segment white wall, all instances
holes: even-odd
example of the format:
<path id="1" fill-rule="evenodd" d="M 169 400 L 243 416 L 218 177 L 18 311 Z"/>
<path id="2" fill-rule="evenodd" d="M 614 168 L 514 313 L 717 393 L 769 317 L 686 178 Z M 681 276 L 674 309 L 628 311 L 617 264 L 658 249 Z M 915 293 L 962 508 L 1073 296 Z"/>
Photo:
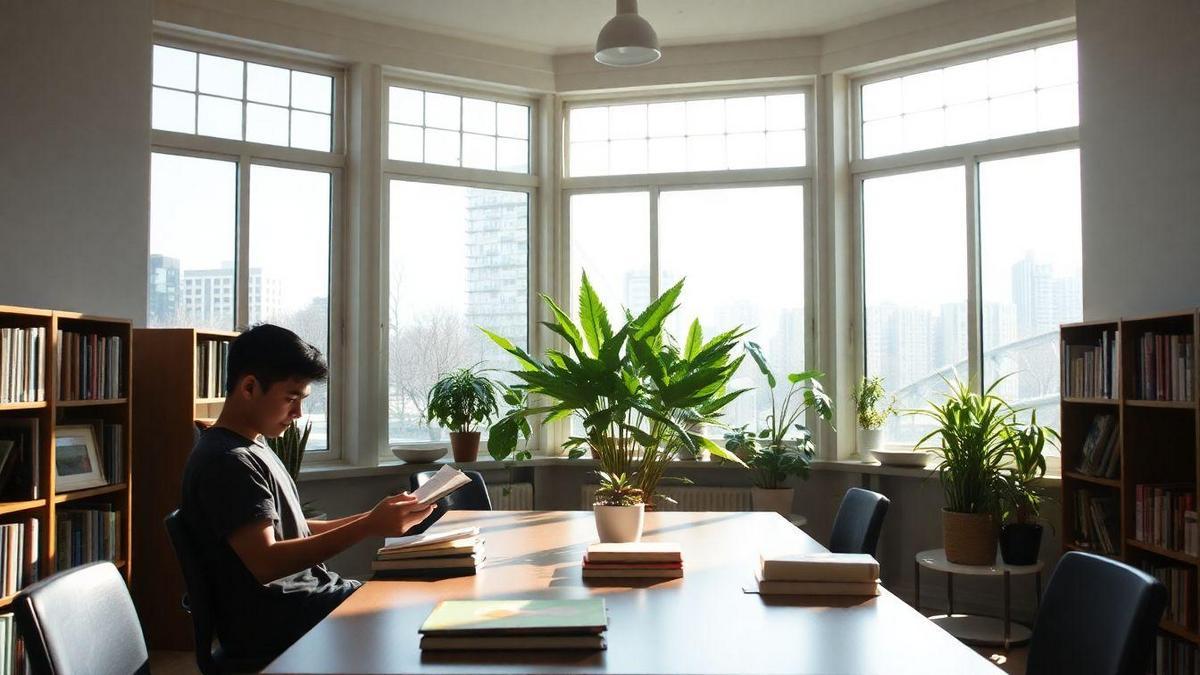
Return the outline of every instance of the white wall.
<path id="1" fill-rule="evenodd" d="M 1196 0 L 1156 0 L 1147 3 L 1124 0 L 1078 0 L 1081 174 L 1084 251 L 1083 306 L 1085 318 L 1096 319 L 1180 310 L 1200 305 L 1200 115 L 1200 7 Z"/>
<path id="2" fill-rule="evenodd" d="M 100 3 L 89 0 L 12 0 L 4 3 L 0 23 L 0 263 L 0 303 L 62 309 L 145 321 L 148 236 L 151 18 L 150 0 L 126 0 Z"/>

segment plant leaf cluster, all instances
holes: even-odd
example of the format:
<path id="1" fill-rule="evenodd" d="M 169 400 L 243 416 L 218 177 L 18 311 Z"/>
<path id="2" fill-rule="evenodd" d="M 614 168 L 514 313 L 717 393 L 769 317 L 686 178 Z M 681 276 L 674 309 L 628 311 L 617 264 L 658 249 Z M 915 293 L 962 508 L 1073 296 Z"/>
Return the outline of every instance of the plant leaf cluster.
<path id="1" fill-rule="evenodd" d="M 427 420 L 437 422 L 444 428 L 457 432 L 467 432 L 476 431 L 478 425 L 486 423 L 500 414 L 496 396 L 497 385 L 474 367 L 455 370 L 442 377 L 429 391 L 427 405 Z"/>

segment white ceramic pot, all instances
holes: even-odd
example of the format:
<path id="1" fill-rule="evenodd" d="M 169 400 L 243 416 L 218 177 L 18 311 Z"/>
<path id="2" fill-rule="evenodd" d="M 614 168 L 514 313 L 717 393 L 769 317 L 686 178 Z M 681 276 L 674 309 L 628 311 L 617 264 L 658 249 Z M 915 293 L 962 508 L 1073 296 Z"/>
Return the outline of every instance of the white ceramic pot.
<path id="1" fill-rule="evenodd" d="M 600 542 L 605 543 L 627 543 L 640 541 L 644 524 L 644 504 L 637 504 L 633 506 L 612 506 L 596 504 L 594 510 L 597 530 Z"/>
<path id="2" fill-rule="evenodd" d="M 872 460 L 871 450 L 884 449 L 885 438 L 883 429 L 863 429 L 859 428 L 857 434 L 857 440 L 859 456 L 864 462 Z"/>
<path id="3" fill-rule="evenodd" d="M 767 489 L 751 487 L 752 508 L 756 511 L 773 511 L 785 516 L 791 514 L 794 495 L 794 488 Z"/>

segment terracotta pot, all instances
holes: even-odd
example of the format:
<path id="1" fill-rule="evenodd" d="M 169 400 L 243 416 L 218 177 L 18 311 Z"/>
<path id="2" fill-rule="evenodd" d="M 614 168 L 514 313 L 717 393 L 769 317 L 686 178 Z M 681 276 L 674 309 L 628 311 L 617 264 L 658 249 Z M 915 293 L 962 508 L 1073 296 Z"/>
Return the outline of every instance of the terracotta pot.
<path id="1" fill-rule="evenodd" d="M 767 489 L 752 486 L 751 490 L 752 508 L 756 511 L 773 511 L 785 516 L 791 514 L 794 495 L 794 488 Z"/>
<path id="2" fill-rule="evenodd" d="M 627 543 L 640 541 L 644 524 L 644 504 L 638 504 L 631 506 L 612 506 L 595 504 L 594 509 L 597 531 L 601 543 Z"/>
<path id="3" fill-rule="evenodd" d="M 481 432 L 450 432 L 449 437 L 454 460 L 459 463 L 476 461 L 478 458 Z"/>
<path id="4" fill-rule="evenodd" d="M 947 560 L 953 563 L 968 565 L 993 565 L 996 561 L 998 535 L 996 522 L 991 514 L 958 513 L 942 509 L 943 542 Z"/>

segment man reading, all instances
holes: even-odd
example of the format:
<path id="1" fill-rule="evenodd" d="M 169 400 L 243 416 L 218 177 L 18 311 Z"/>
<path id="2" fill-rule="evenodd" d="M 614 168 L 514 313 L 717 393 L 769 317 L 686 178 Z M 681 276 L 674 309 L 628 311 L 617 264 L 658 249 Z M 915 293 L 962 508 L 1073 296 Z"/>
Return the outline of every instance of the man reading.
<path id="1" fill-rule="evenodd" d="M 197 541 L 214 592 L 213 605 L 216 633 L 227 655 L 243 659 L 269 659 L 279 654 L 341 603 L 361 584 L 328 571 L 323 562 L 367 537 L 399 536 L 426 518 L 434 510 L 405 493 L 385 498 L 370 511 L 331 521 L 307 520 L 303 517 L 297 487 L 280 460 L 260 437 L 278 437 L 302 412 L 302 402 L 310 393 L 310 383 L 324 381 L 328 369 L 319 351 L 287 329 L 263 323 L 248 330 L 232 341 L 228 356 L 227 396 L 216 424 L 203 433 L 191 453 L 184 472 L 181 514 Z"/>

